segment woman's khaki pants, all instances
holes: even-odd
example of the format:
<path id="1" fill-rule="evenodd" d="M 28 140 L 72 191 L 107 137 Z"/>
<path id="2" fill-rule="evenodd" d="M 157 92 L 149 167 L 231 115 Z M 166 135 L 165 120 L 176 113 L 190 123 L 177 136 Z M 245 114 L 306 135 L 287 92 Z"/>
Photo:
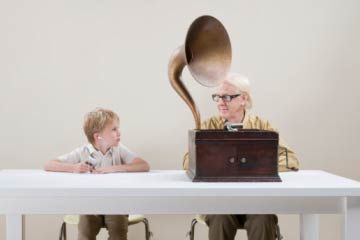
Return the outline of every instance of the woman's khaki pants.
<path id="1" fill-rule="evenodd" d="M 248 238 L 248 240 L 275 240 L 276 234 L 277 219 L 276 215 L 205 215 L 205 221 L 209 228 L 209 240 L 234 240 L 238 228 L 239 229 L 246 229 Z"/>

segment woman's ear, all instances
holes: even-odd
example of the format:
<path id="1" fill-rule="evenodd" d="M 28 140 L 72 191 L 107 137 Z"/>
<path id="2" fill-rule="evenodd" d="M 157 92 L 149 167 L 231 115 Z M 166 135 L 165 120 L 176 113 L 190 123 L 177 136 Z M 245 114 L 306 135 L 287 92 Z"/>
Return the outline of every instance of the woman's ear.
<path id="1" fill-rule="evenodd" d="M 242 98 L 245 102 L 248 101 L 248 96 L 249 98 L 248 94 L 244 93 L 242 94 L 241 95 Z"/>
<path id="2" fill-rule="evenodd" d="M 246 106 L 248 101 L 248 95 L 246 94 L 241 94 L 240 96 L 242 101 L 241 104 L 242 106 Z"/>

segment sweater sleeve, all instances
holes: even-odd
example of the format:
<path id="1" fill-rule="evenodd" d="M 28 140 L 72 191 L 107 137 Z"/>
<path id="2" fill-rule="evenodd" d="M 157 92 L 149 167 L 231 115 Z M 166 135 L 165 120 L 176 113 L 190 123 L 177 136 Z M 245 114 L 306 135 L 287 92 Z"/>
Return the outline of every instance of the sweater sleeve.
<path id="1" fill-rule="evenodd" d="M 299 162 L 294 151 L 287 146 L 281 138 L 279 138 L 278 157 L 278 168 L 279 172 L 286 171 L 295 170 L 296 172 L 299 168 Z M 264 130 L 268 130 L 277 132 L 277 130 L 272 127 L 268 121 L 261 121 L 260 126 L 260 128 Z"/>

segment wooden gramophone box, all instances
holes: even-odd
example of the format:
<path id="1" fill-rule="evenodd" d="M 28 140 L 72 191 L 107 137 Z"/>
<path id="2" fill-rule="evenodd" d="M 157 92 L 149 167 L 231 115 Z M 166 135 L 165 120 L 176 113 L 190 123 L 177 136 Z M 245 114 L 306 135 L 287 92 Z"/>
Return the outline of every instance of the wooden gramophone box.
<path id="1" fill-rule="evenodd" d="M 278 133 L 271 131 L 248 129 L 241 129 L 236 132 L 231 132 L 223 130 L 189 130 L 189 168 L 187 172 L 190 178 L 195 182 L 280 182 L 281 180 L 278 174 L 278 142 L 279 140 Z"/>

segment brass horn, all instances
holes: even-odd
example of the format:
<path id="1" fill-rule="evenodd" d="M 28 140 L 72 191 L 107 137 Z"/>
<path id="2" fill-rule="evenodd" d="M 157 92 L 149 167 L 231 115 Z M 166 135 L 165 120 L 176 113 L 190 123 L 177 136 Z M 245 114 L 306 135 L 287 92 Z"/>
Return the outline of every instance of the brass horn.
<path id="1" fill-rule="evenodd" d="M 196 81 L 207 87 L 213 87 L 219 85 L 221 81 L 225 78 L 230 68 L 231 62 L 231 45 L 229 37 L 225 28 L 219 20 L 211 16 L 201 16 L 193 21 L 188 30 L 186 37 L 185 44 L 177 48 L 170 58 L 168 69 L 168 74 L 171 85 L 180 96 L 187 104 L 190 108 L 194 117 L 196 129 L 200 129 L 201 125 L 200 114 L 194 101 L 182 81 L 182 74 L 183 68 L 187 65 L 190 72 Z"/>

